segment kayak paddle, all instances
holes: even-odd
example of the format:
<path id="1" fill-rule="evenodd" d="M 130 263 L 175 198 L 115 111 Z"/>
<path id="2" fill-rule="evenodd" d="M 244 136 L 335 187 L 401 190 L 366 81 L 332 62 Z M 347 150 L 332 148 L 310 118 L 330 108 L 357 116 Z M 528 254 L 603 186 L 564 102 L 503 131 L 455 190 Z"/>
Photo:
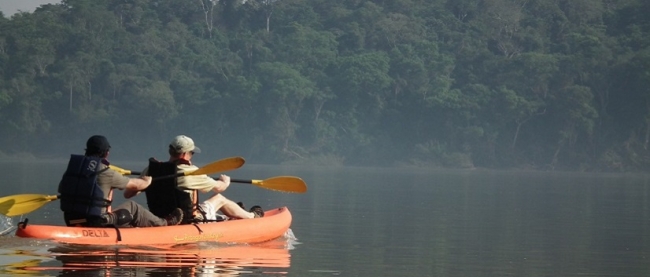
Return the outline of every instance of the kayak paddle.
<path id="1" fill-rule="evenodd" d="M 24 214 L 29 213 L 41 207 L 47 203 L 54 200 L 58 199 L 57 195 L 26 194 L 25 194 L 19 194 L 0 198 L 0 214 L 2 214 L 10 217 Z"/>
<path id="2" fill-rule="evenodd" d="M 251 184 L 267 189 L 277 191 L 295 193 L 303 193 L 307 191 L 307 187 L 305 182 L 301 178 L 293 176 L 276 176 L 278 177 L 273 177 L 262 180 L 253 180 L 231 179 L 231 182 L 243 183 L 247 183 Z"/>
<path id="3" fill-rule="evenodd" d="M 28 194 L 19 194 L 0 198 L 0 213 L 9 217 L 21 215 L 29 213 L 44 206 L 45 204 L 58 199 L 58 195 Z M 183 176 L 209 174 L 236 169 L 240 167 L 244 164 L 245 160 L 240 157 L 231 157 L 214 162 L 202 167 L 195 171 L 179 173 L 174 175 L 158 177 L 161 178 L 169 178 Z M 139 175 L 139 173 L 133 172 L 115 167 L 113 169 L 123 174 L 130 173 L 130 174 Z"/>
<path id="4" fill-rule="evenodd" d="M 235 179 L 231 179 L 231 182 L 252 184 L 266 189 L 284 192 L 295 193 L 303 193 L 307 191 L 307 187 L 305 182 L 301 178 L 293 176 L 277 176 L 261 180 L 253 180 Z M 111 165 L 111 168 L 125 175 L 141 175 L 141 172 L 137 172 L 125 169 L 120 168 L 116 166 Z M 159 177 L 160 178 L 168 177 L 169 176 Z"/>
<path id="5" fill-rule="evenodd" d="M 212 174 L 232 170 L 239 168 L 244 165 L 245 161 L 242 157 L 230 157 L 209 164 L 199 168 L 198 170 L 190 172 L 184 172 L 166 176 L 157 177 L 156 179 L 160 179 L 185 176 L 196 175 Z"/>
<path id="6" fill-rule="evenodd" d="M 113 170 L 116 171 L 121 174 L 124 175 L 140 175 L 140 172 L 133 172 L 130 170 L 124 169 L 111 164 L 111 165 L 108 166 Z"/>
<path id="7" fill-rule="evenodd" d="M 230 157 L 213 162 L 198 169 L 194 171 L 189 172 L 185 172 L 164 176 L 154 178 L 154 180 L 162 179 L 185 176 L 211 174 L 233 170 L 239 168 L 244 165 L 245 161 L 242 157 Z M 141 175 L 141 172 L 136 172 L 118 167 L 113 165 L 108 166 L 114 170 L 124 175 Z"/>

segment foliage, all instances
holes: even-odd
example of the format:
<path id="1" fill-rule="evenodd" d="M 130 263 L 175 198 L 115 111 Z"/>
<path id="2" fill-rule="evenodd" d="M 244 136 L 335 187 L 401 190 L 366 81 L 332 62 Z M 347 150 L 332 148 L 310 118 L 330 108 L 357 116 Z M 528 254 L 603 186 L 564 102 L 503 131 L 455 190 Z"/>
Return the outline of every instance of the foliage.
<path id="1" fill-rule="evenodd" d="M 142 159 L 163 151 L 166 140 L 180 133 L 192 135 L 207 153 L 242 155 L 259 162 L 325 165 L 402 165 L 458 167 L 522 167 L 543 169 L 637 171 L 650 169 L 650 38 L 649 3 L 639 0 L 564 0 L 560 1 L 490 0 L 405 0 L 387 1 L 353 0 L 340 1 L 260 0 L 183 1 L 165 0 L 64 0 L 60 4 L 44 5 L 32 13 L 17 13 L 10 18 L 0 17 L 0 132 L 1 154 L 32 153 L 39 155 L 61 155 L 78 148 L 87 136 L 100 132 L 110 137 L 121 156 Z M 55 140 L 57 147 L 48 147 Z"/>

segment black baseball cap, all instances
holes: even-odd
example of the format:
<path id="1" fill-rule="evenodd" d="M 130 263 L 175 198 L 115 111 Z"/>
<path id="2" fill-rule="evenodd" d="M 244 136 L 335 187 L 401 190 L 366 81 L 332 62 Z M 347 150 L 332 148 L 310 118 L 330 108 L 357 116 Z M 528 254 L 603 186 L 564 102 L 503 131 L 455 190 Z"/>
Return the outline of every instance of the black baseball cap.
<path id="1" fill-rule="evenodd" d="M 95 152 L 99 152 L 108 151 L 111 147 L 106 137 L 99 135 L 94 135 L 89 138 L 86 144 L 86 151 Z"/>

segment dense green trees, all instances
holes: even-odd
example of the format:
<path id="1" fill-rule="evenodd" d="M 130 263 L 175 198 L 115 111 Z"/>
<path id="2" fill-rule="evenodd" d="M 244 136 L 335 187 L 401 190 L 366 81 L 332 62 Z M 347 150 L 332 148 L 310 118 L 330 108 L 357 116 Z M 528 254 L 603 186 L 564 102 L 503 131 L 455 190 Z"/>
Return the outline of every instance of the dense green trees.
<path id="1" fill-rule="evenodd" d="M 183 132 L 196 138 L 207 152 L 216 156 L 241 155 L 256 162 L 367 165 L 390 165 L 407 164 L 429 166 L 634 171 L 650 169 L 650 29 L 650 4 L 640 0 L 486 0 L 313 1 L 291 0 L 205 0 L 187 1 L 159 0 L 64 0 L 61 4 L 40 6 L 34 13 L 20 13 L 0 20 L 0 149 L 5 154 L 24 152 L 50 156 L 67 154 L 92 133 L 102 133 L 109 136 L 122 156 L 137 159 L 163 155 L 168 138 Z"/>

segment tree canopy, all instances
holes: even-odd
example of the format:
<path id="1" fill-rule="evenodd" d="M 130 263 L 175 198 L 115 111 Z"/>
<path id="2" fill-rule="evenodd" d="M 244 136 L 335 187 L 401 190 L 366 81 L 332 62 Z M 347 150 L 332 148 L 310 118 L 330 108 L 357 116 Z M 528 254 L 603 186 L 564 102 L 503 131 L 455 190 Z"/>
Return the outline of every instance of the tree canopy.
<path id="1" fill-rule="evenodd" d="M 187 134 L 214 156 L 240 155 L 261 163 L 284 163 L 389 166 L 400 165 L 594 171 L 641 171 L 650 169 L 650 22 L 650 2 L 639 0 L 417 0 L 374 1 L 354 0 L 328 1 L 281 0 L 65 0 L 58 4 L 43 5 L 31 13 L 22 12 L 7 18 L 0 15 L 0 151 L 5 154 L 30 153 L 39 156 L 55 156 L 82 149 L 85 139 L 94 134 L 105 134 L 125 158 L 143 159 L 165 153 L 166 144 L 174 135 Z"/>

